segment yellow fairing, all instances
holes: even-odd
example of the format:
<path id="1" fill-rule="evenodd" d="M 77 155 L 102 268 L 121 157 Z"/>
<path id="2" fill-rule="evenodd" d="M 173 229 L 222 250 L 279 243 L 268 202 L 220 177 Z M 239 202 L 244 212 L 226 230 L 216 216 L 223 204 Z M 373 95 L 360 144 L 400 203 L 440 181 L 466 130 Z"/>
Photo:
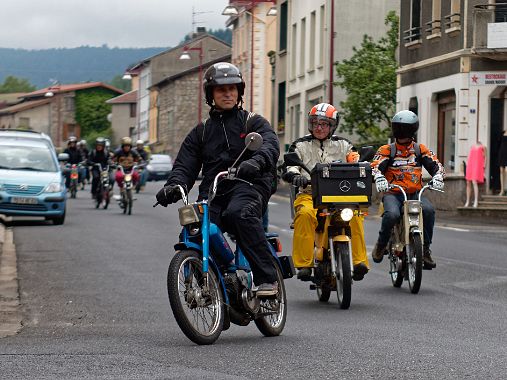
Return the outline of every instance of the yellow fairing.
<path id="1" fill-rule="evenodd" d="M 317 226 L 317 210 L 313 208 L 312 198 L 310 194 L 299 194 L 295 200 L 294 205 L 296 212 L 294 222 L 293 253 L 293 260 L 296 268 L 309 267 L 314 267 L 314 254 L 315 230 Z M 352 240 L 352 249 L 353 265 L 363 262 L 369 267 L 366 250 L 366 246 L 364 238 L 363 216 L 354 216 L 349 223 L 351 228 Z M 327 247 L 327 233 L 317 234 L 317 246 Z M 317 255 L 320 253 L 317 248 Z"/>

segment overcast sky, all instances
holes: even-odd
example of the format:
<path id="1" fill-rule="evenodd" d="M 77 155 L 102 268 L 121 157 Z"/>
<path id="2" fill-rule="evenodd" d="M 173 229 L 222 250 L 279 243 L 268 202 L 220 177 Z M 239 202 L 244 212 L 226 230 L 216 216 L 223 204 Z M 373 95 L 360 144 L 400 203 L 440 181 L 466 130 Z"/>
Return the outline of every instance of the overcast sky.
<path id="1" fill-rule="evenodd" d="M 195 20 L 201 22 L 196 26 L 203 26 L 209 29 L 225 28 L 227 17 L 220 14 L 229 1 L 227 0 L 0 0 L 0 47 L 35 49 L 62 47 L 75 47 L 84 45 L 99 46 L 106 44 L 111 47 L 161 47 L 177 45 L 192 28 L 192 6 L 196 12 L 210 12 L 195 15 Z"/>

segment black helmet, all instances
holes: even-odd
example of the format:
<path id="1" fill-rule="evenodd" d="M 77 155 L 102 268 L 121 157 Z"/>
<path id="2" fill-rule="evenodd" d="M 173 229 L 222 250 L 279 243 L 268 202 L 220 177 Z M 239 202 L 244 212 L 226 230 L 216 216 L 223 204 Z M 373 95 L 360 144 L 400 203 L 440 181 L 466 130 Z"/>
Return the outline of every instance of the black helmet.
<path id="1" fill-rule="evenodd" d="M 212 88 L 215 86 L 229 84 L 236 84 L 238 91 L 238 103 L 242 103 L 242 97 L 244 93 L 245 83 L 241 73 L 237 67 L 230 63 L 226 62 L 220 62 L 214 64 L 207 69 L 204 75 L 204 90 L 206 98 L 206 102 L 209 106 L 213 106 L 213 97 Z"/>
<path id="2" fill-rule="evenodd" d="M 402 110 L 395 114 L 391 121 L 392 133 L 394 138 L 398 139 L 407 138 L 414 138 L 419 126 L 418 116 L 414 112 L 407 110 Z"/>
<path id="3" fill-rule="evenodd" d="M 95 146 L 100 145 L 104 146 L 105 148 L 106 143 L 105 138 L 101 137 L 97 137 L 95 141 Z"/>

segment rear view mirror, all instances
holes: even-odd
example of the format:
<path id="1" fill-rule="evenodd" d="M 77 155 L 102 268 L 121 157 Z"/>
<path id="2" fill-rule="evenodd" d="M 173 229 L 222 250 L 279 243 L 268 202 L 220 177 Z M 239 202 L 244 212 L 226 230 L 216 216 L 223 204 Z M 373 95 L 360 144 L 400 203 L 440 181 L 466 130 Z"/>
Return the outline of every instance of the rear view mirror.
<path id="1" fill-rule="evenodd" d="M 255 132 L 251 132 L 245 137 L 245 141 L 247 149 L 251 151 L 255 151 L 259 149 L 262 145 L 263 141 L 263 139 L 261 135 Z"/>
<path id="2" fill-rule="evenodd" d="M 362 146 L 359 153 L 360 155 L 359 162 L 368 161 L 372 160 L 375 154 L 375 151 L 373 147 L 371 146 Z"/>
<path id="3" fill-rule="evenodd" d="M 64 161 L 68 161 L 69 159 L 69 154 L 67 153 L 61 153 L 59 154 L 58 155 L 58 159 L 60 162 Z"/>

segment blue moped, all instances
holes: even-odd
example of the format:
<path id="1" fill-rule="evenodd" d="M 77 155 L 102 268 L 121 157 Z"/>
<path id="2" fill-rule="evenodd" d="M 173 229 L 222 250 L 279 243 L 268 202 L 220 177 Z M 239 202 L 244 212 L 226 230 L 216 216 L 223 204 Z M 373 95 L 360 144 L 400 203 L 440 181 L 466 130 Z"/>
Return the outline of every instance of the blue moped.
<path id="1" fill-rule="evenodd" d="M 250 265 L 238 246 L 234 252 L 219 227 L 210 221 L 209 206 L 216 194 L 219 181 L 223 179 L 245 181 L 236 177 L 235 164 L 239 161 L 239 157 L 229 170 L 217 174 L 210 190 L 208 200 L 193 203 L 189 203 L 187 194 L 183 187 L 179 186 L 184 206 L 178 209 L 180 223 L 183 227 L 179 243 L 175 245 L 176 253 L 170 264 L 167 277 L 168 296 L 174 316 L 183 333 L 191 340 L 200 345 L 212 344 L 217 340 L 223 330 L 228 330 L 231 322 L 245 327 L 253 320 L 260 332 L 266 336 L 278 336 L 286 325 L 287 305 L 284 279 L 292 277 L 295 271 L 291 256 L 279 256 L 282 250 L 278 235 L 273 233 L 267 235 L 273 261 L 277 272 L 278 294 L 272 298 L 262 299 L 257 298 Z M 258 150 L 262 143 L 262 137 L 253 131 L 245 137 L 246 146 L 240 156 L 247 150 Z"/>

